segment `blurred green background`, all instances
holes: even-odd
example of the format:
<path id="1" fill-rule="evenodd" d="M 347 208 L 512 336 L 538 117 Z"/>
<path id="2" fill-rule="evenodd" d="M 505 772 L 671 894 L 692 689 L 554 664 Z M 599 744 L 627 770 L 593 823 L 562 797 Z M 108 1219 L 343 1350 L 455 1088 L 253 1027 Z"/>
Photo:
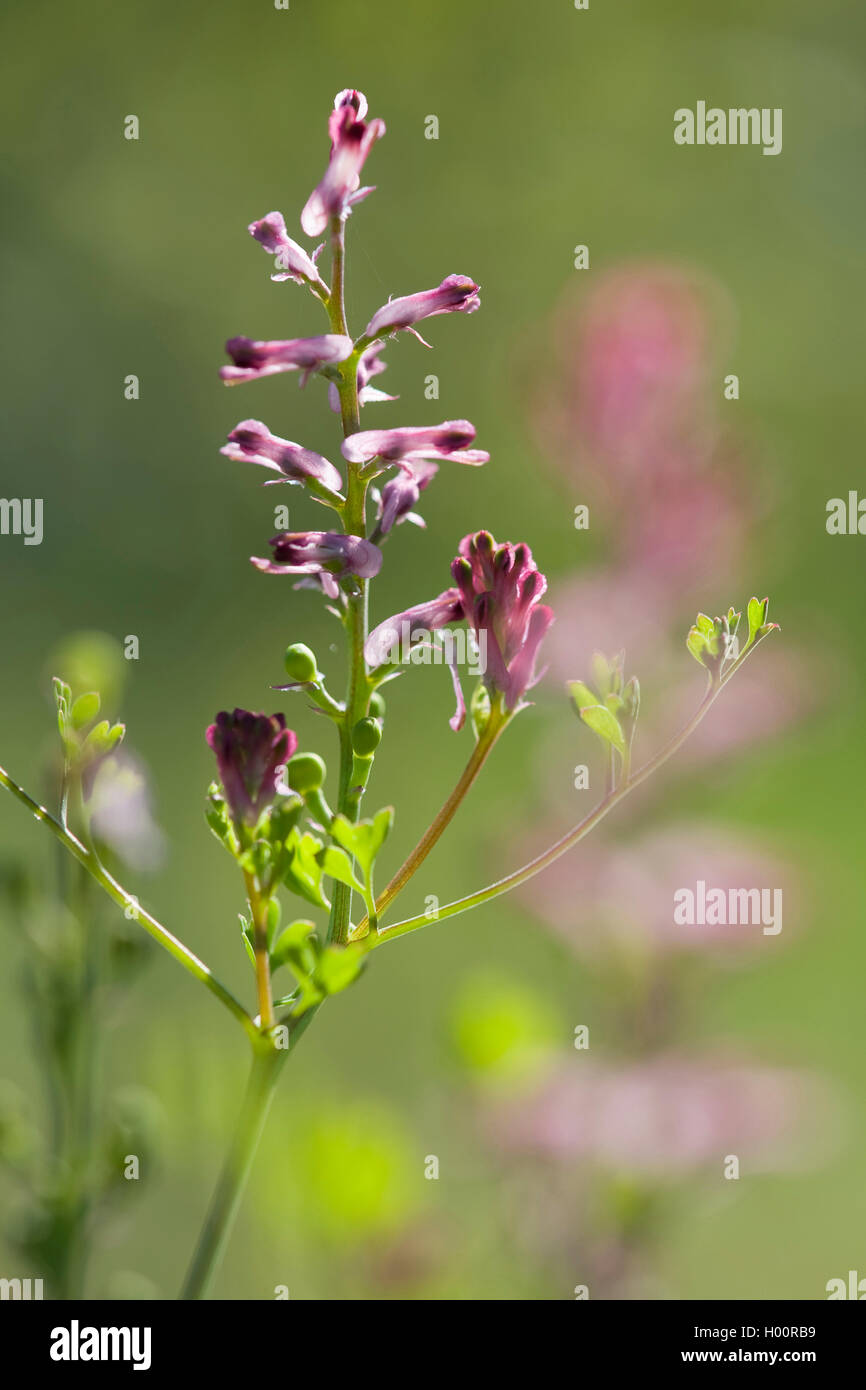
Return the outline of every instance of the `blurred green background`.
<path id="1" fill-rule="evenodd" d="M 706 815 L 771 843 L 807 871 L 811 891 L 791 942 L 750 969 L 708 976 L 700 988 L 698 1038 L 731 1040 L 765 1061 L 818 1071 L 841 1095 L 845 1133 L 821 1167 L 725 1183 L 700 1172 L 667 1186 L 647 1287 L 668 1298 L 822 1297 L 827 1279 L 864 1266 L 866 1043 L 861 768 L 866 739 L 859 711 L 864 664 L 861 539 L 825 534 L 825 502 L 859 485 L 862 447 L 863 10 L 848 0 L 687 3 L 485 3 L 292 0 L 291 9 L 222 0 L 57 6 L 20 0 L 5 7 L 2 177 L 5 442 L 0 494 L 45 498 L 44 544 L 0 538 L 2 765 L 39 795 L 54 732 L 47 661 L 61 639 L 82 628 L 141 639 L 120 714 L 150 771 L 170 854 L 160 871 L 127 884 L 247 999 L 252 987 L 235 920 L 242 903 L 231 864 L 206 829 L 201 806 L 212 763 L 202 732 L 219 707 L 281 707 L 308 746 L 323 730 L 298 702 L 271 694 L 287 641 L 305 640 L 339 678 L 338 629 L 314 598 L 247 565 L 273 531 L 273 502 L 289 502 L 294 527 L 321 525 L 321 512 L 292 489 L 275 495 L 216 451 L 244 415 L 337 460 L 338 430 L 320 385 L 282 376 L 227 392 L 216 377 L 227 336 L 290 337 L 322 331 L 316 302 L 292 285 L 273 286 L 246 224 L 278 207 L 291 230 L 326 158 L 325 121 L 335 90 L 357 85 L 389 127 L 366 168 L 377 192 L 349 219 L 349 319 L 356 331 L 383 300 L 468 272 L 482 285 L 482 312 L 430 324 L 431 355 L 408 336 L 388 347 L 385 387 L 400 402 L 366 408 L 366 427 L 470 417 L 493 460 L 485 470 L 444 469 L 423 500 L 428 531 L 397 531 L 373 600 L 375 620 L 443 589 L 457 540 L 472 528 L 527 542 L 554 583 L 604 554 L 608 536 L 574 531 L 571 508 L 586 495 L 577 460 L 564 493 L 529 424 L 533 390 L 558 367 L 545 325 L 564 295 L 579 296 L 597 274 L 639 257 L 696 267 L 726 288 L 738 319 L 726 369 L 741 376 L 736 428 L 750 440 L 749 470 L 773 499 L 749 537 L 748 562 L 659 618 L 665 628 L 768 592 L 785 642 L 818 639 L 812 717 L 725 767 L 679 780 L 652 813 L 660 822 Z M 584 1276 L 580 1220 L 564 1267 L 515 1236 L 515 1220 L 544 1169 L 513 1171 L 478 1129 L 478 1071 L 487 1056 L 542 1036 L 570 1063 L 574 1024 L 588 1022 L 603 1054 L 604 988 L 520 904 L 508 899 L 383 950 L 361 982 L 325 1008 L 285 1075 L 217 1294 L 263 1299 L 285 1284 L 294 1298 L 567 1298 Z M 204 1212 L 247 1064 L 235 1025 L 157 950 L 111 1035 L 111 1080 L 153 1090 L 163 1111 L 158 1156 L 141 1190 L 124 1198 L 91 1263 L 89 1292 L 173 1297 Z M 550 682 L 512 731 L 474 797 L 404 900 L 407 912 L 469 890 L 516 863 L 522 805 L 535 814 L 562 795 L 533 766 L 541 744 L 561 746 L 563 783 L 589 750 L 563 698 Z M 388 733 L 376 765 L 375 803 L 398 805 L 389 867 L 411 846 L 454 781 L 468 746 L 449 732 L 450 684 L 439 670 L 415 670 L 389 689 Z M 752 149 L 681 149 L 672 143 L 672 110 L 697 102 L 784 108 L 784 152 L 773 160 Z M 0 1019 L 4 1075 L 34 1092 L 14 935 L 4 932 Z M 47 877 L 54 863 L 45 835 L 5 796 L 0 802 L 2 845 Z M 590 245 L 590 271 L 572 269 L 574 244 Z M 440 401 L 424 400 L 426 373 L 439 374 Z M 126 374 L 140 376 L 141 400 L 124 400 Z M 3 1188 L 3 1219 L 15 1219 L 16 1189 Z M 122 138 L 127 114 L 140 117 L 140 140 Z M 425 1156 L 440 1157 L 439 1181 L 424 1179 Z M 427 115 L 439 116 L 439 141 L 424 140 Z"/>

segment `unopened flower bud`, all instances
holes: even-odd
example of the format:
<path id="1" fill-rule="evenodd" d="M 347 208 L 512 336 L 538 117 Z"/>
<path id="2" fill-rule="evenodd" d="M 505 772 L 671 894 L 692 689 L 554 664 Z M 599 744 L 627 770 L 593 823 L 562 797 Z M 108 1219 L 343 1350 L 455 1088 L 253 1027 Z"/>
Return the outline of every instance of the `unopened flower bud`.
<path id="1" fill-rule="evenodd" d="M 381 740 L 382 734 L 381 724 L 374 718 L 367 717 L 360 720 L 354 725 L 352 732 L 352 745 L 354 753 L 360 757 L 371 757 L 375 752 Z"/>
<path id="2" fill-rule="evenodd" d="M 290 787 L 301 796 L 305 796 L 309 793 L 318 790 L 323 785 L 326 774 L 325 764 L 321 757 L 314 753 L 302 753 L 294 756 L 287 765 L 288 782 Z"/>
<path id="3" fill-rule="evenodd" d="M 386 702 L 380 691 L 375 691 L 370 698 L 369 705 L 370 716 L 380 721 L 384 718 L 386 710 Z"/>
<path id="4" fill-rule="evenodd" d="M 296 643 L 289 646 L 286 650 L 284 658 L 285 669 L 291 680 L 298 683 L 309 683 L 317 680 L 319 676 L 315 655 L 309 647 L 301 643 Z"/>

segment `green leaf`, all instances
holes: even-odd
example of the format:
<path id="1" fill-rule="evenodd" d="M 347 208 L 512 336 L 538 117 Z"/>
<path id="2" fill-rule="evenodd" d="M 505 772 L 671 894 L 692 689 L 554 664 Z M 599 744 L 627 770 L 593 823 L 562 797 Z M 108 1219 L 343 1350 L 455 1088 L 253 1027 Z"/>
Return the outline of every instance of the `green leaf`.
<path id="1" fill-rule="evenodd" d="M 313 982 L 325 996 L 335 994 L 344 989 L 358 977 L 365 959 L 365 952 L 359 945 L 341 946 L 333 943 L 326 946 L 319 959 L 313 977 Z"/>
<path id="2" fill-rule="evenodd" d="M 623 755 L 626 750 L 626 741 L 619 723 L 616 717 L 605 705 L 595 704 L 581 708 L 580 713 L 581 720 L 601 739 L 614 747 Z"/>
<path id="3" fill-rule="evenodd" d="M 205 814 L 208 826 L 216 837 L 233 855 L 237 856 L 239 847 L 226 802 L 219 785 L 213 781 L 208 790 L 205 802 Z"/>
<path id="4" fill-rule="evenodd" d="M 275 897 L 271 897 L 268 904 L 266 930 L 267 940 L 269 950 L 276 939 L 280 924 L 281 911 L 279 900 Z"/>
<path id="5" fill-rule="evenodd" d="M 746 645 L 750 647 L 760 634 L 767 620 L 768 606 L 768 599 L 760 600 L 753 596 L 749 601 L 747 609 L 747 615 L 749 627 L 749 632 Z"/>
<path id="6" fill-rule="evenodd" d="M 83 754 L 88 757 L 100 757 L 107 756 L 123 739 L 125 732 L 125 726 L 119 723 L 112 726 L 108 720 L 103 720 L 90 731 L 85 740 L 83 747 Z"/>
<path id="7" fill-rule="evenodd" d="M 316 906 L 330 907 L 329 903 L 323 892 L 321 884 L 323 871 L 317 857 L 322 849 L 322 841 L 308 832 L 302 834 L 296 826 L 285 841 L 284 854 L 287 861 L 280 876 L 288 889 Z"/>
<path id="8" fill-rule="evenodd" d="M 75 701 L 71 710 L 71 725 L 76 730 L 80 730 L 92 723 L 99 713 L 101 701 L 99 693 L 95 691 L 80 695 Z"/>
<path id="9" fill-rule="evenodd" d="M 55 701 L 57 709 L 58 728 L 65 747 L 69 739 L 68 719 L 72 695 L 71 689 L 67 683 L 57 677 L 52 677 L 52 683 Z"/>
<path id="10" fill-rule="evenodd" d="M 583 709 L 599 703 L 599 696 L 583 682 L 577 680 L 569 682 L 569 690 L 571 698 L 579 715 Z"/>
<path id="11" fill-rule="evenodd" d="M 490 718 L 491 710 L 491 704 L 489 692 L 483 681 L 478 681 L 470 699 L 469 713 L 476 741 L 480 738 L 486 728 Z"/>
<path id="12" fill-rule="evenodd" d="M 315 968 L 318 944 L 315 933 L 315 927 L 312 921 L 299 919 L 288 925 L 280 934 L 270 954 L 272 970 L 288 964 L 300 978 L 309 977 Z"/>
<path id="13" fill-rule="evenodd" d="M 324 852 L 321 862 L 324 874 L 364 894 L 365 886 L 353 872 L 351 861 L 343 850 L 330 845 Z"/>
<path id="14" fill-rule="evenodd" d="M 331 826 L 331 834 L 335 841 L 359 862 L 365 882 L 369 881 L 374 862 L 393 824 L 394 812 L 393 807 L 386 807 L 379 811 L 373 818 L 352 823 L 342 814 L 336 815 Z"/>
<path id="15" fill-rule="evenodd" d="M 253 923 L 251 918 L 247 918 L 244 914 L 239 913 L 238 916 L 241 929 L 242 937 L 246 950 L 251 963 L 254 968 L 256 963 L 253 942 Z"/>

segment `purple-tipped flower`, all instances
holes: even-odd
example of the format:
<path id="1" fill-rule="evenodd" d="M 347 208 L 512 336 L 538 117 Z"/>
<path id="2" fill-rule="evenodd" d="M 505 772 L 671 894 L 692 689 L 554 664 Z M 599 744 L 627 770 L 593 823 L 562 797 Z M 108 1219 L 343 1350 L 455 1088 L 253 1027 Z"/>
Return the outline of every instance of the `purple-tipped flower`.
<path id="1" fill-rule="evenodd" d="M 456 585 L 425 604 L 418 605 L 384 621 L 370 634 L 365 649 L 366 661 L 373 667 L 397 658 L 394 653 L 405 639 L 445 627 L 451 622 L 465 620 L 473 631 L 477 641 L 484 683 L 492 696 L 501 695 L 506 712 L 519 708 L 523 695 L 537 682 L 535 663 L 541 641 L 553 620 L 553 610 L 539 603 L 547 582 L 534 564 L 528 545 L 497 544 L 487 531 L 464 537 L 451 569 Z M 464 704 L 456 672 L 452 664 L 458 703 L 457 712 L 451 723 L 454 729 L 463 726 Z"/>
<path id="2" fill-rule="evenodd" d="M 301 215 L 301 226 L 309 237 L 321 236 L 334 216 L 344 219 L 350 214 L 352 206 L 370 193 L 372 188 L 360 188 L 360 174 L 373 143 L 385 133 L 385 123 L 378 118 L 366 123 L 367 100 L 362 93 L 348 89 L 337 95 L 329 121 L 329 132 L 332 147 L 329 164 L 324 176 L 308 200 Z"/>
<path id="3" fill-rule="evenodd" d="M 277 782 L 285 765 L 296 750 L 298 742 L 296 734 L 287 728 L 283 714 L 264 715 L 237 708 L 232 713 L 220 712 L 206 733 L 207 741 L 216 756 L 220 778 L 232 816 L 237 823 L 252 826 L 272 803 L 276 794 Z"/>
<path id="4" fill-rule="evenodd" d="M 412 510 L 417 503 L 422 492 L 438 472 L 438 463 L 421 460 L 403 466 L 397 476 L 391 479 L 383 486 L 379 503 L 379 518 L 378 531 L 381 536 L 387 534 L 395 524 L 408 520 L 422 527 L 427 523 Z"/>
<path id="5" fill-rule="evenodd" d="M 534 564 L 530 548 L 526 544 L 496 543 L 489 532 L 482 531 L 462 539 L 459 554 L 452 563 L 452 575 L 460 593 L 464 615 L 479 640 L 485 634 L 487 661 L 484 682 L 491 693 L 502 693 L 507 711 L 515 709 L 526 691 L 536 683 L 535 663 L 540 643 L 553 620 L 553 610 L 538 602 L 547 587 L 545 578 Z"/>
<path id="6" fill-rule="evenodd" d="M 449 459 L 454 462 L 477 466 L 489 462 L 489 452 L 466 448 L 475 439 L 475 427 L 467 420 L 456 420 L 429 427 L 407 427 L 385 430 L 358 431 L 345 439 L 341 447 L 344 456 L 349 462 L 366 463 L 377 457 L 383 461 L 383 468 L 393 464 L 410 470 L 416 461 Z"/>
<path id="7" fill-rule="evenodd" d="M 424 633 L 440 630 L 449 624 L 462 621 L 464 616 L 459 590 L 450 588 L 431 600 L 414 606 L 385 620 L 370 633 L 365 644 L 365 659 L 373 669 L 389 661 L 398 661 L 405 648 Z"/>
<path id="8" fill-rule="evenodd" d="M 450 275 L 436 288 L 391 300 L 376 312 L 366 327 L 365 337 L 376 338 L 405 329 L 412 331 L 420 338 L 413 325 L 423 319 L 450 312 L 472 313 L 480 307 L 479 286 L 468 277 L 460 275 Z"/>
<path id="9" fill-rule="evenodd" d="M 271 277 L 275 281 L 293 280 L 298 283 L 312 282 L 319 285 L 323 284 L 316 268 L 315 259 L 321 247 L 311 256 L 288 235 L 283 215 L 276 210 L 250 224 L 248 228 L 250 233 L 268 253 L 277 257 L 280 271 Z"/>
<path id="10" fill-rule="evenodd" d="M 327 596 L 332 599 L 338 596 L 337 578 L 350 574 L 363 578 L 372 578 L 380 571 L 383 553 L 371 542 L 358 536 L 315 531 L 296 533 L 282 532 L 269 541 L 273 551 L 272 559 L 251 556 L 251 563 L 261 571 L 272 574 L 292 574 L 306 576 L 315 576 Z"/>
<path id="11" fill-rule="evenodd" d="M 349 357 L 353 349 L 352 339 L 344 335 L 326 334 L 313 337 L 288 340 L 257 341 L 244 337 L 236 337 L 227 341 L 226 350 L 235 365 L 220 368 L 220 376 L 225 383 L 231 385 L 279 373 L 298 370 L 302 372 L 302 386 L 311 374 L 325 366 L 337 364 Z"/>
<path id="12" fill-rule="evenodd" d="M 386 371 L 387 365 L 378 354 L 382 343 L 374 342 L 363 351 L 358 362 L 356 378 L 359 404 L 362 406 L 371 402 L 393 401 L 398 398 L 388 394 L 369 384 L 372 378 Z M 337 414 L 341 409 L 338 388 L 332 381 L 329 385 L 329 402 L 332 410 Z"/>
<path id="13" fill-rule="evenodd" d="M 239 423 L 228 435 L 228 444 L 219 451 L 234 461 L 251 462 L 282 475 L 274 479 L 269 479 L 268 483 L 288 482 L 311 485 L 314 491 L 319 487 L 333 495 L 340 496 L 343 481 L 340 473 L 326 458 L 297 444 L 271 434 L 262 422 L 250 418 Z"/>

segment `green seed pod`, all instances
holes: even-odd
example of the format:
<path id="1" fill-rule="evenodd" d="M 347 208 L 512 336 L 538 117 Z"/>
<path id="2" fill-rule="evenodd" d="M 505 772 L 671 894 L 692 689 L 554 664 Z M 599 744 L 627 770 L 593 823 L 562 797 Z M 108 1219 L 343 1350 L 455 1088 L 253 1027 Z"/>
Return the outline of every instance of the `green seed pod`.
<path id="1" fill-rule="evenodd" d="M 291 680 L 300 683 L 308 683 L 320 679 L 315 655 L 309 647 L 300 643 L 296 643 L 289 646 L 286 650 L 284 658 L 285 669 Z"/>
<path id="2" fill-rule="evenodd" d="M 384 718 L 386 710 L 386 704 L 383 696 L 379 691 L 375 691 L 370 697 L 369 708 L 370 716 L 381 721 Z"/>
<path id="3" fill-rule="evenodd" d="M 382 737 L 382 729 L 380 724 L 376 719 L 368 717 L 358 721 L 352 731 L 352 744 L 353 750 L 359 757 L 370 757 L 377 749 Z"/>
<path id="4" fill-rule="evenodd" d="M 287 768 L 289 786 L 301 796 L 318 789 L 323 785 L 326 775 L 326 765 L 320 756 L 314 753 L 300 753 L 290 759 Z"/>

